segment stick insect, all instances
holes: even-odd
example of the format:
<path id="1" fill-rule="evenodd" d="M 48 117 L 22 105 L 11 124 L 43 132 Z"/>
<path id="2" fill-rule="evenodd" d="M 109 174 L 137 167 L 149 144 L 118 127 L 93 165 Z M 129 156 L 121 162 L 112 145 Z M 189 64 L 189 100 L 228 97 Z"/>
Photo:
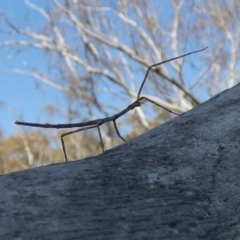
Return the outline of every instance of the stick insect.
<path id="1" fill-rule="evenodd" d="M 44 124 L 24 122 L 16 121 L 15 124 L 34 127 L 47 128 L 58 128 L 56 129 L 65 128 L 72 128 L 79 127 L 79 129 L 65 133 L 61 135 L 61 140 L 62 146 L 65 162 L 68 162 L 68 160 L 65 147 L 64 140 L 63 138 L 68 135 L 92 128 L 97 128 L 98 130 L 98 134 L 100 139 L 102 151 L 104 152 L 104 146 L 102 137 L 100 129 L 100 126 L 105 123 L 110 122 L 112 121 L 117 134 L 125 143 L 127 141 L 121 136 L 119 131 L 117 127 L 116 121 L 117 119 L 131 110 L 135 109 L 136 107 L 140 107 L 143 103 L 147 101 L 159 107 L 160 107 L 169 112 L 177 115 L 181 115 L 180 114 L 172 111 L 159 104 L 148 98 L 143 96 L 141 98 L 140 96 L 148 75 L 151 69 L 153 68 L 161 65 L 168 62 L 199 52 L 204 51 L 207 47 L 206 48 L 188 53 L 177 57 L 173 58 L 154 64 L 150 66 L 149 67 L 142 82 L 139 90 L 137 96 L 137 100 L 135 101 L 127 107 L 118 113 L 109 117 L 93 120 L 85 122 L 65 124 L 47 124 L 49 123 Z"/>

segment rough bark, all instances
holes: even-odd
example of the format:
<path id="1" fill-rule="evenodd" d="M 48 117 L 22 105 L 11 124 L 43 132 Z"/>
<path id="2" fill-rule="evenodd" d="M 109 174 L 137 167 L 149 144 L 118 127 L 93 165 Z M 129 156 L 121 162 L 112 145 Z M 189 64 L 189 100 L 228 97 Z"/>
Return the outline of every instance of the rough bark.
<path id="1" fill-rule="evenodd" d="M 54 239 L 58 240 L 65 239 L 105 239 L 217 239 L 238 239 L 240 235 L 240 123 L 240 85 L 237 85 L 186 113 L 169 121 L 154 129 L 140 136 L 101 155 L 84 160 L 38 168 L 7 175 L 0 177 L 0 239 Z"/>

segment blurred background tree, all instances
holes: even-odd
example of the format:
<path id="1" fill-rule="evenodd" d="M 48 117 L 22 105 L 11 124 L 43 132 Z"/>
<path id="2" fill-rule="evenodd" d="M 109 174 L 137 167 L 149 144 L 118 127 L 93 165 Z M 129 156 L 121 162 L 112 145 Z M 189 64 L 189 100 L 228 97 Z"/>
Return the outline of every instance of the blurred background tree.
<path id="1" fill-rule="evenodd" d="M 227 1 L 222 0 L 204 1 L 197 0 L 193 1 L 179 0 L 164 1 L 140 0 L 127 1 L 87 0 L 52 0 L 46 1 L 44 7 L 39 6 L 36 1 L 24 0 L 21 4 L 26 4 L 31 12 L 41 15 L 45 22 L 36 29 L 34 19 L 27 20 L 24 27 L 19 26 L 17 21 L 13 22 L 2 10 L 0 31 L 7 39 L 0 42 L 0 48 L 8 48 L 15 54 L 19 54 L 30 49 L 34 49 L 44 56 L 48 68 L 44 69 L 29 65 L 28 69 L 13 69 L 14 72 L 30 76 L 36 81 L 37 85 L 46 84 L 64 93 L 65 99 L 65 106 L 46 106 L 46 111 L 50 115 L 55 112 L 60 112 L 66 123 L 75 122 L 80 122 L 113 115 L 131 103 L 136 100 L 138 89 L 149 65 L 192 51 L 209 46 L 207 50 L 193 56 L 171 62 L 163 66 L 154 69 L 149 75 L 143 94 L 165 107 L 178 112 L 185 112 L 225 89 L 233 86 L 238 82 L 239 40 L 240 26 L 239 22 L 240 4 L 237 0 Z M 2 173 L 62 161 L 59 137 L 63 130 L 58 132 L 45 129 L 23 129 L 17 135 L 6 138 L 1 137 L 1 159 Z M 127 140 L 135 137 L 172 117 L 168 112 L 146 103 L 143 107 L 136 109 L 117 121 L 121 133 Z M 67 151 L 70 159 L 80 159 L 101 152 L 97 132 L 93 130 L 84 132 L 66 137 Z M 121 143 L 111 124 L 105 124 L 101 129 L 105 147 L 108 149 Z"/>

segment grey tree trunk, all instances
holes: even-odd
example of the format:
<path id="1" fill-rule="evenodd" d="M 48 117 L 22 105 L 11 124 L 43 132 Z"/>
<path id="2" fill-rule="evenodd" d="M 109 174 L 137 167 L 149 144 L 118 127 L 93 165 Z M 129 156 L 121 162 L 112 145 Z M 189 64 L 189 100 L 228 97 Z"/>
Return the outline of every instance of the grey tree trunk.
<path id="1" fill-rule="evenodd" d="M 80 240 L 101 239 L 105 240 L 120 239 L 212 239 L 240 239 L 240 84 L 220 94 L 190 111 L 140 136 L 101 155 L 84 160 L 38 168 L 7 175 L 0 177 L 0 239 L 29 239 L 64 240 L 73 239 Z"/>

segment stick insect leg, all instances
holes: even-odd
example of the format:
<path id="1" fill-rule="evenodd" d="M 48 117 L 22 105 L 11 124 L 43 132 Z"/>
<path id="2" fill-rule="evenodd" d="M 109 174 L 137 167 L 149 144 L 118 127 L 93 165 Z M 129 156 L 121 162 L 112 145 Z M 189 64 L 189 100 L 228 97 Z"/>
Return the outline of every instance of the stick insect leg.
<path id="1" fill-rule="evenodd" d="M 116 120 L 113 120 L 114 126 L 118 136 L 125 142 L 126 142 L 126 141 L 120 134 L 116 124 Z"/>
<path id="2" fill-rule="evenodd" d="M 97 125 L 93 125 L 88 127 L 78 129 L 70 132 L 65 133 L 61 135 L 61 141 L 64 155 L 65 161 L 66 162 L 68 162 L 66 151 L 64 142 L 63 138 L 68 135 L 78 132 L 89 129 L 94 128 L 99 126 Z"/>
<path id="3" fill-rule="evenodd" d="M 152 100 L 148 99 L 150 98 L 144 97 L 142 97 L 138 100 L 142 101 L 140 100 L 145 100 L 150 102 L 156 105 L 157 106 L 161 107 L 162 108 L 167 111 L 176 115 L 182 115 L 179 113 L 177 113 L 168 109 L 165 107 L 164 107 L 161 105 L 157 103 Z"/>
<path id="4" fill-rule="evenodd" d="M 101 133 L 99 124 L 95 125 L 97 126 L 100 139 L 101 143 L 101 145 L 103 153 L 104 153 L 104 146 Z"/>

